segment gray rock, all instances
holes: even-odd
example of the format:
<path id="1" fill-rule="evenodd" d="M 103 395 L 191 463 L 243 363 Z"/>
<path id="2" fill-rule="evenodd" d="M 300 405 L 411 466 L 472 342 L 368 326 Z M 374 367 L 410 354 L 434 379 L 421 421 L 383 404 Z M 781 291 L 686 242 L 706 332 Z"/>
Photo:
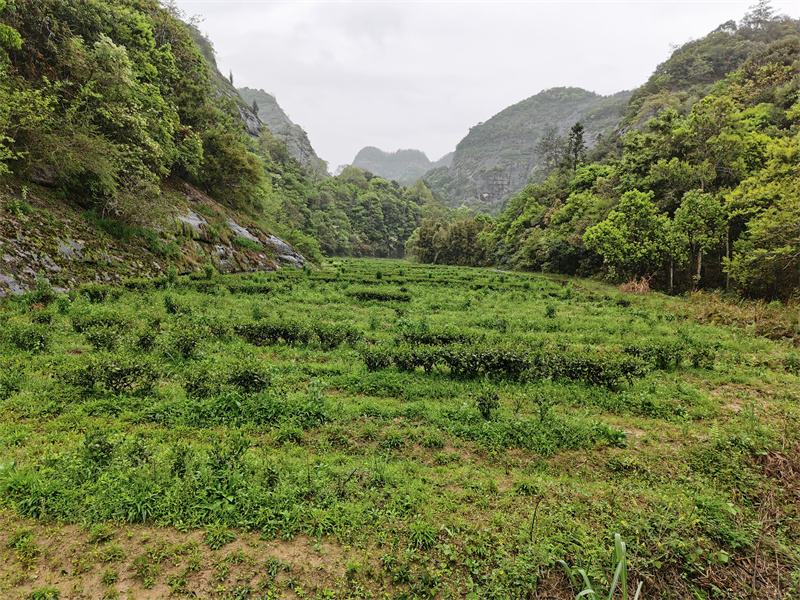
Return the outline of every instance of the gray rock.
<path id="1" fill-rule="evenodd" d="M 82 252 L 85 247 L 83 244 L 68 238 L 66 242 L 62 242 L 61 239 L 57 240 L 59 254 L 64 258 L 71 260 L 84 260 L 84 256 Z"/>
<path id="2" fill-rule="evenodd" d="M 200 215 L 199 215 L 190 209 L 188 215 L 180 215 L 176 217 L 177 221 L 182 224 L 184 232 L 189 234 L 189 237 L 203 237 L 204 234 L 201 225 L 208 225 L 208 222 Z"/>
<path id="3" fill-rule="evenodd" d="M 247 239 L 260 245 L 263 245 L 260 239 L 253 235 L 248 230 L 241 226 L 236 223 L 233 219 L 229 218 L 227 221 L 228 225 L 236 235 L 237 237 L 241 237 Z"/>

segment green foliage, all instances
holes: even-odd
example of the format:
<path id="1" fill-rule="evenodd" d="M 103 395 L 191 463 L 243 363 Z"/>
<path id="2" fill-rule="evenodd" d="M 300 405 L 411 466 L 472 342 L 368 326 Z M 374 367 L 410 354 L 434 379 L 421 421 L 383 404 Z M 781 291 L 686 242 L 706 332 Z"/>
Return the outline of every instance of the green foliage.
<path id="1" fill-rule="evenodd" d="M 76 291 L 63 311 L 11 301 L 0 306 L 0 332 L 13 324 L 46 328 L 52 338 L 48 349 L 30 354 L 5 341 L 0 348 L 0 449 L 0 500 L 10 520 L 7 554 L 41 560 L 39 535 L 13 534 L 15 518 L 39 533 L 38 521 L 86 524 L 86 554 L 106 583 L 128 571 L 138 585 L 194 589 L 191 574 L 200 562 L 158 538 L 127 557 L 121 538 L 166 527 L 205 532 L 204 548 L 219 547 L 217 575 L 232 578 L 258 567 L 269 585 L 305 585 L 304 575 L 266 557 L 252 541 L 299 537 L 326 545 L 321 559 L 350 588 L 377 590 L 388 584 L 420 597 L 455 588 L 484 598 L 534 594 L 537 580 L 554 575 L 554 556 L 578 565 L 606 565 L 604 541 L 616 531 L 632 541 L 625 556 L 632 570 L 653 575 L 649 595 L 662 594 L 661 576 L 675 594 L 713 594 L 704 576 L 728 577 L 731 564 L 752 555 L 757 544 L 771 544 L 780 568 L 797 563 L 792 528 L 759 529 L 756 508 L 768 497 L 780 511 L 792 511 L 793 498 L 780 493 L 770 472 L 787 464 L 786 449 L 796 445 L 796 353 L 783 344 L 729 327 L 707 326 L 692 317 L 719 319 L 744 311 L 744 305 L 713 303 L 703 293 L 687 298 L 623 295 L 602 284 L 492 270 L 342 259 L 309 274 L 291 269 L 264 274 L 183 277 L 172 285 L 165 279 L 112 287 L 101 303 Z M 353 289 L 396 290 L 403 286 L 411 301 L 362 303 L 346 293 Z M 594 593 L 607 598 L 619 559 L 608 572 L 598 566 L 584 569 Z M 115 341 L 105 349 L 86 344 L 98 330 Z M 235 537 L 247 546 L 247 556 L 221 545 Z M 571 594 L 566 578 L 554 579 L 559 597 Z M 374 546 L 384 554 L 373 559 L 357 550 Z M 767 309 L 793 318 L 792 308 L 775 305 Z M 746 596 L 750 589 L 733 582 L 734 594 Z M 622 597 L 621 570 L 614 597 Z"/>
<path id="2" fill-rule="evenodd" d="M 31 352 L 44 352 L 50 348 L 52 341 L 52 335 L 49 327 L 42 325 L 31 324 L 23 322 L 10 322 L 5 325 L 3 334 L 3 338 L 5 342 L 21 350 Z"/>
<path id="3" fill-rule="evenodd" d="M 643 193 L 636 191 L 626 192 L 622 198 L 617 209 L 611 212 L 606 220 L 587 230 L 584 237 L 587 248 L 598 252 L 616 275 L 625 278 L 652 274 L 663 262 L 668 252 L 667 237 L 667 217 L 658 214 L 652 200 L 652 193 Z"/>
<path id="4" fill-rule="evenodd" d="M 576 599 L 585 598 L 592 600 L 600 600 L 605 599 L 610 600 L 614 597 L 618 587 L 622 596 L 623 600 L 627 600 L 629 593 L 627 579 L 627 549 L 618 532 L 615 536 L 615 545 L 612 560 L 613 577 L 607 592 L 597 592 L 586 570 L 581 568 L 576 570 L 581 577 L 580 586 L 576 580 L 572 569 L 562 560 L 557 561 L 564 569 L 568 576 L 573 587 L 579 589 Z M 639 582 L 632 600 L 638 600 L 641 593 L 643 582 Z"/>

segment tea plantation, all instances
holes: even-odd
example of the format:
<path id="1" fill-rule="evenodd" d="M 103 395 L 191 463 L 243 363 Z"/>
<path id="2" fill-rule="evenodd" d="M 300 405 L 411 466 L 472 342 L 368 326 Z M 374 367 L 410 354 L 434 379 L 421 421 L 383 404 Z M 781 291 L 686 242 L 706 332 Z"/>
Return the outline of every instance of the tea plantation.
<path id="1" fill-rule="evenodd" d="M 800 354 L 790 341 L 797 333 L 797 307 L 729 305 L 715 296 L 627 295 L 600 283 L 468 268 L 423 266 L 396 261 L 342 260 L 320 269 L 239 275 L 204 274 L 128 281 L 121 287 L 93 285 L 59 296 L 43 283 L 29 294 L 0 305 L 0 592 L 2 598 L 156 598 L 189 596 L 213 598 L 574 598 L 591 580 L 598 597 L 608 597 L 615 566 L 625 561 L 628 581 L 618 581 L 614 598 L 641 586 L 641 598 L 800 598 Z"/>

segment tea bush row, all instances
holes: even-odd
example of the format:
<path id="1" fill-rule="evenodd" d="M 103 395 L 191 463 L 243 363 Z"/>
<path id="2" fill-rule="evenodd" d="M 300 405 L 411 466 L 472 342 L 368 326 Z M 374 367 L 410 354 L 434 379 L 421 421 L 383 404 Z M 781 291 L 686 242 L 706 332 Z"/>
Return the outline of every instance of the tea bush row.
<path id="1" fill-rule="evenodd" d="M 471 379 L 481 376 L 500 377 L 516 380 L 558 379 L 581 381 L 593 385 L 612 387 L 644 376 L 647 372 L 647 367 L 641 358 L 625 354 L 575 349 L 560 351 L 544 349 L 532 349 L 513 345 L 473 344 L 455 344 L 443 346 L 401 344 L 396 346 L 380 345 L 365 345 L 359 351 L 368 370 L 375 371 L 394 365 L 400 370 L 411 371 L 421 366 L 428 373 L 435 367 L 447 367 L 453 377 Z"/>
<path id="2" fill-rule="evenodd" d="M 631 345 L 625 347 L 623 351 L 627 354 L 641 358 L 653 368 L 664 370 L 680 367 L 684 362 L 688 362 L 697 368 L 713 369 L 717 352 L 714 346 L 681 341 L 660 343 Z"/>
<path id="3" fill-rule="evenodd" d="M 235 333 L 251 344 L 258 346 L 272 345 L 282 341 L 288 345 L 308 343 L 316 339 L 324 349 L 328 350 L 346 343 L 353 344 L 362 339 L 363 333 L 352 325 L 345 323 L 318 323 L 312 326 L 297 320 L 282 320 L 273 318 L 234 326 Z"/>
<path id="4" fill-rule="evenodd" d="M 124 353 L 101 353 L 84 355 L 78 364 L 64 367 L 58 375 L 62 381 L 81 389 L 89 391 L 99 387 L 117 394 L 122 393 L 141 394 L 150 392 L 158 381 L 160 374 L 156 365 L 146 357 Z"/>
<path id="5" fill-rule="evenodd" d="M 410 302 L 412 296 L 406 292 L 402 291 L 367 289 L 358 289 L 345 292 L 345 296 L 357 298 L 358 300 L 367 301 L 373 300 L 391 302 L 391 301 L 404 302 Z"/>

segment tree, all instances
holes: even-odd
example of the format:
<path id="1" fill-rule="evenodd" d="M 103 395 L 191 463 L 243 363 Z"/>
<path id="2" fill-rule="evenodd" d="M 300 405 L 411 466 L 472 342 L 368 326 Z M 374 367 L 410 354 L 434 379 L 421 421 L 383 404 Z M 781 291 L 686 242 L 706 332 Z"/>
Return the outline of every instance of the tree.
<path id="1" fill-rule="evenodd" d="M 718 198 L 710 194 L 702 193 L 699 189 L 685 193 L 681 205 L 676 211 L 674 217 L 675 230 L 684 236 L 693 256 L 697 256 L 697 270 L 693 278 L 696 286 L 700 284 L 703 253 L 708 251 L 720 245 L 725 237 L 726 231 L 726 218 L 725 211 Z"/>
<path id="2" fill-rule="evenodd" d="M 567 141 L 567 164 L 572 169 L 573 173 L 577 171 L 578 165 L 585 159 L 586 153 L 586 144 L 584 140 L 584 126 L 578 121 L 571 129 Z"/>
<path id="3" fill-rule="evenodd" d="M 258 115 L 259 109 L 259 107 L 255 99 L 254 99 L 252 103 L 252 110 L 255 115 Z"/>
<path id="4" fill-rule="evenodd" d="M 558 134 L 558 127 L 554 125 L 547 125 L 541 138 L 537 143 L 535 149 L 537 154 L 540 158 L 547 172 L 557 167 L 559 162 L 565 154 L 566 139 Z"/>
<path id="5" fill-rule="evenodd" d="M 588 229 L 584 235 L 586 247 L 601 254 L 610 269 L 611 276 L 631 277 L 651 275 L 661 266 L 668 254 L 668 220 L 666 216 L 658 213 L 652 199 L 652 192 L 644 193 L 634 190 L 624 194 L 616 210 L 612 211 L 607 219 Z"/>

